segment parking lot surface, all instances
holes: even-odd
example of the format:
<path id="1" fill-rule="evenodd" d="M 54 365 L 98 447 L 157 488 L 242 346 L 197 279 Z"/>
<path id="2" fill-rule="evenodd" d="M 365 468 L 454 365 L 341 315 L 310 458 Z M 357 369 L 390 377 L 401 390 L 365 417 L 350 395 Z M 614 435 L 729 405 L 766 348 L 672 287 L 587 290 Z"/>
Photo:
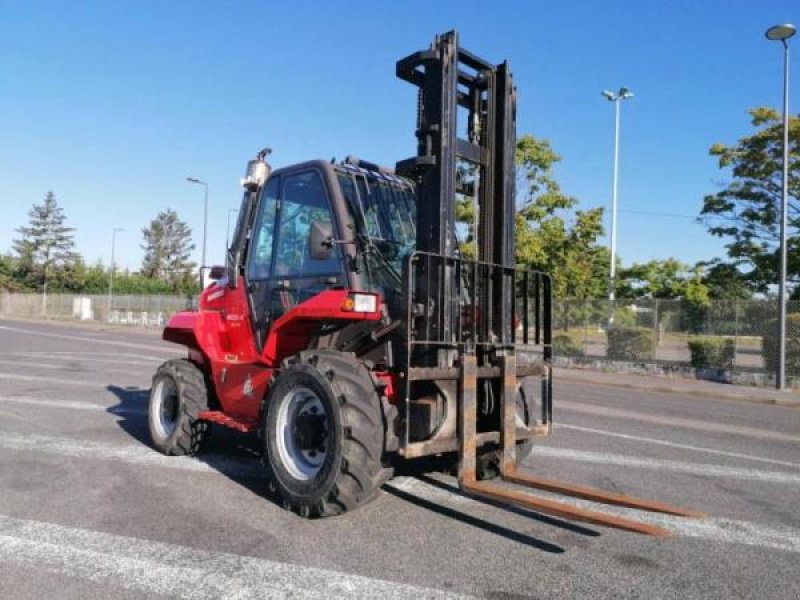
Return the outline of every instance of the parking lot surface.
<path id="1" fill-rule="evenodd" d="M 151 448 L 147 432 L 147 402 L 150 380 L 160 361 L 184 355 L 183 348 L 163 342 L 154 334 L 47 323 L 0 321 L 0 596 L 7 598 L 335 598 L 429 598 L 469 596 L 489 598 L 800 598 L 800 409 L 780 406 L 757 405 L 573 382 L 555 381 L 555 432 L 537 445 L 525 468 L 544 476 L 660 500 L 706 512 L 709 517 L 699 520 L 596 507 L 667 527 L 674 537 L 662 540 L 593 526 L 578 525 L 523 510 L 508 510 L 461 496 L 453 478 L 443 475 L 399 476 L 384 486 L 377 501 L 342 517 L 309 521 L 283 510 L 269 495 L 261 472 L 258 441 L 215 428 L 207 452 L 197 459 L 164 457 Z"/>

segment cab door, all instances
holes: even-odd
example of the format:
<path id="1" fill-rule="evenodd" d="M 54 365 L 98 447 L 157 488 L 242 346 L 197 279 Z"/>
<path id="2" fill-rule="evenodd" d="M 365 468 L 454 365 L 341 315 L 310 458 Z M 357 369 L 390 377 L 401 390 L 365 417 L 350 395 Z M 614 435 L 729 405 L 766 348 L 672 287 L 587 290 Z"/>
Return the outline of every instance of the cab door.
<path id="1" fill-rule="evenodd" d="M 248 279 L 254 316 L 253 320 L 258 348 L 262 350 L 270 324 L 292 307 L 326 289 L 344 285 L 344 267 L 339 246 L 334 246 L 331 256 L 322 260 L 313 258 L 310 253 L 309 238 L 312 222 L 331 224 L 332 231 L 336 232 L 328 193 L 322 173 L 318 169 L 312 168 L 283 174 L 279 179 L 270 179 L 263 193 L 258 219 L 255 226 L 248 264 Z"/>

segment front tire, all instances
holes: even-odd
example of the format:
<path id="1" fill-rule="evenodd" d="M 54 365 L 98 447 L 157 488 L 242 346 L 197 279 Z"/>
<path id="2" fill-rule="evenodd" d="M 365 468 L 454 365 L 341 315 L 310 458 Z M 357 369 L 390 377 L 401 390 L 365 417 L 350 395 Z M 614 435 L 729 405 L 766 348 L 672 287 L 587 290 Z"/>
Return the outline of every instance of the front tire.
<path id="1" fill-rule="evenodd" d="M 200 412 L 208 409 L 208 397 L 205 379 L 202 371 L 193 363 L 184 359 L 172 359 L 161 365 L 153 378 L 149 401 L 148 420 L 150 435 L 154 446 L 163 453 L 169 455 L 194 455 L 201 451 L 209 433 L 209 422 L 197 418 Z"/>
<path id="2" fill-rule="evenodd" d="M 269 391 L 264 412 L 264 433 L 268 471 L 271 482 L 286 507 L 305 517 L 324 517 L 340 514 L 353 509 L 371 500 L 379 488 L 391 475 L 391 470 L 384 468 L 381 461 L 383 449 L 384 431 L 380 398 L 366 366 L 351 354 L 327 350 L 303 352 L 285 362 Z"/>

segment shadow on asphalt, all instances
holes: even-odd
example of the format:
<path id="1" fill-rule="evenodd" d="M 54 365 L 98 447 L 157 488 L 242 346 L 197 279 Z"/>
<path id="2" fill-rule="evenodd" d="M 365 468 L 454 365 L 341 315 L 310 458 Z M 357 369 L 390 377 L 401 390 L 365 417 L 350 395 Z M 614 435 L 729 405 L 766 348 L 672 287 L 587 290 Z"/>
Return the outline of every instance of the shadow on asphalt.
<path id="1" fill-rule="evenodd" d="M 550 553 L 560 554 L 565 552 L 564 548 L 557 545 L 505 527 L 465 513 L 452 508 L 441 505 L 400 489 L 389 483 L 381 488 L 389 494 L 416 506 L 426 509 L 443 516 L 463 523 L 522 544 Z"/>
<path id="2" fill-rule="evenodd" d="M 277 506 L 281 506 L 280 497 L 269 491 L 263 469 L 256 436 L 241 434 L 224 427 L 212 425 L 209 437 L 203 452 L 194 459 L 207 465 L 232 481 L 256 495 L 265 498 Z M 148 426 L 147 408 L 150 390 L 136 387 L 123 387 L 107 384 L 106 389 L 117 397 L 120 403 L 109 408 L 108 412 L 118 417 L 117 425 L 137 442 L 157 452 L 151 441 Z"/>
<path id="3" fill-rule="evenodd" d="M 277 506 L 283 506 L 280 497 L 269 489 L 260 466 L 261 462 L 258 439 L 253 435 L 244 435 L 219 426 L 212 426 L 212 432 L 205 450 L 197 459 L 255 495 L 266 499 Z M 390 482 L 381 488 L 388 494 L 416 506 L 522 544 L 550 553 L 565 553 L 564 549 L 557 545 L 436 503 L 394 486 Z M 109 384 L 105 388 L 118 399 L 118 404 L 108 408 L 108 412 L 116 416 L 118 426 L 137 442 L 156 451 L 152 445 L 148 429 L 147 410 L 150 389 L 135 387 L 125 387 Z M 476 500 L 543 523 L 583 535 L 596 536 L 600 534 L 587 528 L 554 518 L 483 499 Z M 427 475 L 423 467 L 403 468 L 403 474 L 414 477 L 424 483 L 456 495 L 468 496 L 456 488 Z"/>
<path id="4" fill-rule="evenodd" d="M 554 517 L 535 512 L 531 510 L 518 507 L 489 499 L 475 497 L 465 493 L 457 487 L 449 485 L 427 475 L 421 475 L 417 478 L 430 485 L 459 496 L 467 498 L 526 517 L 544 524 L 556 527 L 581 535 L 592 537 L 599 537 L 601 534 L 597 531 L 578 524 Z"/>

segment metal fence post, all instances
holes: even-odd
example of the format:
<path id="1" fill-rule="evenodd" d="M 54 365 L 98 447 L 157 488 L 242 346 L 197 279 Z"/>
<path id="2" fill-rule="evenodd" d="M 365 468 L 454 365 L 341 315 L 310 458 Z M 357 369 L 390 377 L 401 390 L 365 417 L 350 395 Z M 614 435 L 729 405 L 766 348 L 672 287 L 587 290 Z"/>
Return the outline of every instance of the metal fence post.
<path id="1" fill-rule="evenodd" d="M 658 311 L 659 303 L 658 299 L 654 297 L 653 304 L 653 323 L 652 356 L 652 360 L 655 361 L 657 360 L 657 356 L 659 341 Z"/>

